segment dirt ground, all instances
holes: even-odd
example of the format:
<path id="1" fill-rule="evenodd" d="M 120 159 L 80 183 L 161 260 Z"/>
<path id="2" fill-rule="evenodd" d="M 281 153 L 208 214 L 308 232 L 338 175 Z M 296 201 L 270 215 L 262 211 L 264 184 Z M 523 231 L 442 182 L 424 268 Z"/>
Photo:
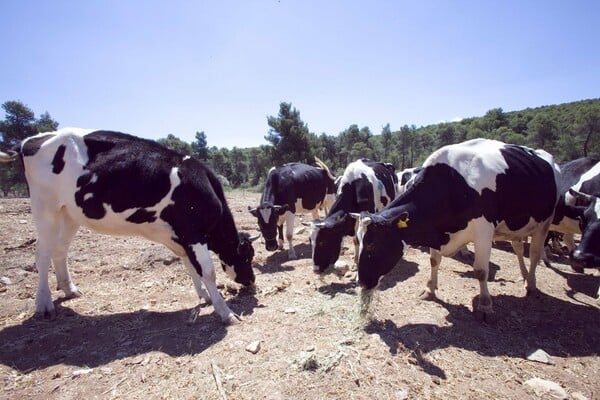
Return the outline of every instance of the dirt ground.
<path id="1" fill-rule="evenodd" d="M 480 321 L 472 311 L 472 300 L 479 290 L 470 266 L 457 259 L 444 258 L 440 272 L 438 302 L 418 299 L 429 276 L 429 253 L 411 248 L 400 263 L 381 282 L 367 319 L 359 317 L 360 291 L 354 284 L 353 274 L 317 276 L 312 271 L 307 229 L 295 235 L 295 247 L 299 260 L 287 261 L 287 251 L 266 252 L 262 238 L 255 242 L 256 291 L 238 288 L 219 267 L 218 279 L 225 301 L 243 319 L 238 325 L 224 326 L 210 306 L 202 306 L 194 319 L 198 298 L 181 262 L 165 248 L 138 238 L 102 236 L 81 228 L 70 249 L 70 269 L 83 297 L 64 301 L 62 292 L 53 292 L 58 315 L 53 322 L 33 317 L 37 277 L 34 265 L 35 235 L 28 199 L 0 199 L 0 398 L 7 399 L 491 399 L 555 398 L 560 395 L 524 383 L 535 377 L 557 383 L 571 399 L 600 399 L 600 308 L 595 296 L 600 279 L 596 270 L 581 275 L 570 270 L 564 258 L 554 256 L 552 269 L 539 265 L 537 279 L 540 295 L 525 297 L 516 259 L 504 242 L 493 248 L 489 286 L 494 300 L 495 313 L 492 322 Z M 246 208 L 258 204 L 259 194 L 237 191 L 226 194 L 239 229 L 256 233 L 256 222 Z M 531 361 L 526 357 L 538 348 L 550 355 L 550 363 Z M 352 264 L 353 247 L 347 239 L 341 259 Z M 51 273 L 51 289 L 57 280 Z"/>

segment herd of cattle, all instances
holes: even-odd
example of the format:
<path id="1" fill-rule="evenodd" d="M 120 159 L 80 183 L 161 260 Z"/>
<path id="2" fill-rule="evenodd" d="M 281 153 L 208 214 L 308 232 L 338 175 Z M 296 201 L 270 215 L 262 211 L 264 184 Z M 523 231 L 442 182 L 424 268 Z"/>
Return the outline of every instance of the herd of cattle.
<path id="1" fill-rule="evenodd" d="M 363 159 L 350 163 L 341 177 L 335 177 L 323 162 L 316 159 L 317 167 L 299 163 L 286 164 L 269 171 L 259 205 L 247 208 L 256 218 L 267 250 L 284 249 L 283 226 L 285 222 L 289 259 L 296 259 L 292 239 L 295 214 L 311 212 L 310 237 L 314 272 L 326 272 L 338 260 L 344 235 L 352 237 L 355 245 L 354 259 L 357 265 L 357 281 L 365 290 L 376 287 L 380 279 L 396 265 L 407 245 L 430 247 L 431 275 L 426 288 L 427 296 L 433 298 L 437 289 L 438 271 L 442 256 L 452 256 L 469 242 L 474 244 L 474 271 L 480 285 L 478 310 L 485 314 L 492 311 L 492 301 L 487 286 L 489 260 L 494 240 L 509 240 L 516 254 L 527 293 L 536 290 L 535 269 L 544 254 L 544 246 L 550 231 L 563 233 L 574 271 L 600 267 L 600 161 L 584 157 L 558 166 L 547 152 L 485 139 L 475 139 L 440 148 L 429 156 L 422 166 L 396 173 L 394 165 Z M 238 231 L 217 175 L 198 160 L 162 146 L 155 142 L 116 132 L 67 128 L 55 132 L 38 134 L 23 141 L 17 152 L 0 153 L 0 161 L 9 162 L 21 157 L 30 192 L 32 213 L 38 236 L 35 258 L 39 281 L 36 296 L 36 313 L 52 318 L 55 314 L 48 279 L 50 264 L 54 266 L 58 286 L 68 298 L 81 294 L 72 281 L 67 265 L 67 249 L 80 225 L 105 234 L 140 236 L 163 244 L 181 258 L 191 276 L 198 295 L 213 306 L 220 318 L 227 323 L 239 318 L 227 305 L 217 289 L 215 269 L 209 251 L 217 254 L 229 278 L 243 285 L 254 285 L 255 278 L 252 267 L 254 237 Z M 530 236 L 528 270 L 523 260 L 524 244 Z M 577 247 L 573 238 L 576 233 L 582 236 Z M 325 211 L 325 219 L 318 218 L 321 209 Z"/>

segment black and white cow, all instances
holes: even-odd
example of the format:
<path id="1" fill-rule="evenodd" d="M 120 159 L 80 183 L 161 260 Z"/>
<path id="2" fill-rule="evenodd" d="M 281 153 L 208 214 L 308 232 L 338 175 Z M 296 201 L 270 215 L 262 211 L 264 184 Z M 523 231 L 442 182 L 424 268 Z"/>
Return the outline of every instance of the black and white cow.
<path id="1" fill-rule="evenodd" d="M 374 288 L 382 276 L 391 270 L 403 254 L 404 244 L 431 247 L 431 275 L 425 294 L 434 299 L 437 287 L 438 271 L 442 256 L 450 256 L 466 243 L 473 242 L 475 251 L 473 267 L 480 285 L 479 310 L 485 313 L 492 312 L 492 302 L 487 285 L 489 261 L 493 239 L 500 239 L 522 244 L 525 237 L 532 236 L 530 248 L 530 270 L 521 265 L 521 272 L 528 292 L 536 289 L 535 269 L 540 257 L 558 198 L 557 184 L 560 172 L 547 152 L 485 139 L 476 139 L 444 147 L 431 154 L 423 165 L 423 170 L 415 179 L 407 191 L 379 213 L 361 216 L 357 235 L 360 245 L 357 281 L 366 289 Z"/>
<path id="2" fill-rule="evenodd" d="M 36 313 L 54 318 L 55 310 L 48 283 L 48 270 L 52 261 L 59 288 L 69 297 L 79 296 L 80 292 L 72 281 L 67 265 L 67 249 L 80 225 L 105 234 L 140 236 L 164 245 L 181 258 L 192 278 L 198 295 L 207 302 L 212 302 L 216 312 L 224 322 L 232 322 L 236 316 L 226 304 L 216 288 L 215 269 L 210 257 L 209 249 L 218 255 L 226 272 L 233 280 L 244 285 L 253 285 L 255 278 L 251 265 L 254 251 L 248 234 L 238 232 L 217 176 L 198 160 L 166 148 L 155 142 L 116 132 L 66 128 L 55 132 L 39 134 L 23 140 L 20 149 L 31 197 L 31 208 L 38 235 L 35 262 L 39 277 L 36 299 Z M 5 153 L 0 159 L 7 161 Z"/>
<path id="3" fill-rule="evenodd" d="M 318 212 L 322 208 L 328 209 L 334 201 L 335 193 L 335 183 L 336 179 L 322 161 L 315 157 L 316 163 L 320 167 L 316 167 L 301 163 L 289 163 L 270 170 L 265 183 L 259 206 L 255 208 L 247 207 L 252 215 L 257 218 L 259 227 L 265 242 L 265 250 L 272 251 L 283 248 L 283 224 L 286 224 L 286 237 L 289 246 L 288 253 L 289 259 L 297 259 L 296 254 L 292 244 L 295 215 L 300 214 L 311 213 L 314 220 L 318 217 Z"/>
<path id="4" fill-rule="evenodd" d="M 355 236 L 356 221 L 349 214 L 364 211 L 375 212 L 381 210 L 396 197 L 397 187 L 398 182 L 393 165 L 374 161 L 367 159 L 361 159 L 351 163 L 347 166 L 339 184 L 336 200 L 324 221 L 311 221 L 311 235 L 313 268 L 314 272 L 323 272 L 337 261 L 341 248 L 342 241 L 344 236 Z M 358 248 L 358 243 L 355 238 L 355 261 L 357 260 Z"/>

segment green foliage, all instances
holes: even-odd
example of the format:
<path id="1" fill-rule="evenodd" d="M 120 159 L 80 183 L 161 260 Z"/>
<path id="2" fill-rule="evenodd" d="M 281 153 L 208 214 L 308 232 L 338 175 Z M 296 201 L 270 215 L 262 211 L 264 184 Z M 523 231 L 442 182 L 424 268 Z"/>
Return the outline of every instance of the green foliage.
<path id="1" fill-rule="evenodd" d="M 193 153 L 192 145 L 184 141 L 172 134 L 167 134 L 169 135 L 165 138 L 158 139 L 157 142 L 171 149 L 182 153 L 188 155 L 192 155 Z"/>
<path id="2" fill-rule="evenodd" d="M 281 102 L 280 109 L 277 117 L 269 116 L 267 120 L 270 130 L 265 139 L 273 145 L 271 157 L 275 165 L 280 165 L 290 162 L 302 162 L 307 163 L 313 161 L 309 141 L 309 132 L 305 123 L 301 120 L 299 111 L 294 108 L 292 109 L 291 103 Z"/>
<path id="3" fill-rule="evenodd" d="M 323 160 L 334 174 L 340 175 L 349 163 L 363 157 L 392 163 L 398 170 L 422 164 L 426 157 L 441 146 L 479 137 L 496 139 L 504 142 L 544 149 L 552 154 L 558 163 L 585 156 L 600 157 L 600 98 L 564 104 L 539 107 L 510 112 L 506 112 L 499 108 L 491 109 L 481 117 L 466 118 L 457 122 L 447 122 L 421 127 L 405 124 L 394 132 L 388 124 L 382 127 L 381 134 L 373 135 L 368 127 L 359 128 L 355 123 L 336 135 L 311 133 L 300 117 L 300 112 L 289 103 L 280 103 L 277 117 L 271 116 L 266 119 L 270 130 L 265 138 L 270 144 L 245 149 L 209 147 L 206 134 L 202 131 L 197 131 L 193 142 L 189 144 L 171 134 L 158 141 L 169 147 L 203 160 L 217 172 L 226 186 L 235 188 L 242 187 L 260 191 L 268 170 L 275 165 L 297 161 L 313 164 L 315 155 Z M 5 120 L 0 122 L 0 149 L 6 150 L 17 144 L 24 138 L 39 132 L 54 130 L 59 126 L 46 111 L 36 120 L 34 114 L 28 107 L 17 101 L 7 101 L 2 106 L 6 114 Z M 0 188 L 6 196 L 7 192 L 24 191 L 26 187 L 19 162 L 0 166 Z"/>
<path id="4" fill-rule="evenodd" d="M 7 101 L 1 105 L 5 113 L 4 121 L 0 121 L 0 149 L 5 151 L 13 149 L 18 146 L 23 139 L 41 132 L 53 131 L 58 128 L 58 122 L 54 121 L 48 112 L 43 113 L 36 121 L 34 112 L 28 107 L 20 101 Z M 6 164 L 0 166 L 0 189 L 5 197 L 10 194 L 22 196 L 27 194 L 27 187 L 22 165 L 21 163 L 15 162 L 14 163 Z"/>
<path id="5" fill-rule="evenodd" d="M 209 152 L 206 134 L 205 135 L 204 131 L 200 132 L 197 131 L 195 135 L 195 141 L 191 143 L 192 153 L 194 156 L 201 160 L 207 160 L 208 158 Z"/>

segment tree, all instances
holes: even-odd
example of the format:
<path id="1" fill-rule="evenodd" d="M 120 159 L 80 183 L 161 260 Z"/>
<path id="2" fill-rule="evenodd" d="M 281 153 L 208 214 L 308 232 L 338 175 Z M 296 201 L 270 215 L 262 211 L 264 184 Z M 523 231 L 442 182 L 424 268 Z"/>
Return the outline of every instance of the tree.
<path id="1" fill-rule="evenodd" d="M 248 169 L 245 156 L 242 151 L 234 146 L 230 153 L 231 172 L 231 176 L 228 176 L 228 178 L 233 187 L 237 187 L 244 183 L 248 181 Z"/>
<path id="2" fill-rule="evenodd" d="M 595 150 L 594 153 L 600 154 L 600 147 L 598 144 L 600 141 L 600 104 L 595 104 L 593 105 L 588 105 L 581 108 L 577 113 L 576 120 L 579 126 L 576 131 L 580 135 L 583 137 L 583 155 L 587 157 L 591 149 Z M 593 147 L 594 143 L 596 147 Z"/>
<path id="3" fill-rule="evenodd" d="M 209 152 L 206 134 L 204 131 L 199 132 L 197 131 L 195 135 L 195 141 L 191 143 L 192 152 L 194 156 L 201 160 L 208 160 L 208 152 Z"/>
<path id="4" fill-rule="evenodd" d="M 382 128 L 381 139 L 382 151 L 383 149 L 382 156 L 382 160 L 388 160 L 390 155 L 390 151 L 392 146 L 392 132 L 390 128 L 390 124 L 388 123 Z"/>
<path id="5" fill-rule="evenodd" d="M 4 121 L 0 121 L 0 149 L 5 150 L 11 150 L 18 146 L 22 140 L 39 132 L 53 131 L 57 129 L 59 124 L 53 120 L 48 112 L 43 113 L 40 118 L 36 121 L 34 112 L 27 106 L 19 101 L 7 101 L 1 105 L 5 113 L 5 117 Z M 6 197 L 10 192 L 16 190 L 17 194 L 22 195 L 26 194 L 26 182 L 21 163 L 12 163 L 3 166 L 0 170 L 0 188 Z"/>
<path id="6" fill-rule="evenodd" d="M 528 134 L 532 147 L 541 148 L 552 153 L 552 143 L 557 137 L 557 126 L 551 117 L 548 113 L 538 113 L 531 121 L 528 125 Z"/>
<path id="7" fill-rule="evenodd" d="M 167 134 L 169 135 L 165 138 L 158 139 L 157 142 L 173 150 L 175 150 L 187 155 L 192 155 L 193 152 L 192 147 L 189 143 L 185 142 L 172 134 Z"/>
<path id="8" fill-rule="evenodd" d="M 307 163 L 312 162 L 313 158 L 310 150 L 309 137 L 309 132 L 307 127 L 300 117 L 300 112 L 292 107 L 291 103 L 281 102 L 280 109 L 277 117 L 269 116 L 267 119 L 268 125 L 271 127 L 265 139 L 272 144 L 273 148 L 272 155 L 273 160 L 276 165 L 281 165 L 285 163 L 297 161 Z"/>

